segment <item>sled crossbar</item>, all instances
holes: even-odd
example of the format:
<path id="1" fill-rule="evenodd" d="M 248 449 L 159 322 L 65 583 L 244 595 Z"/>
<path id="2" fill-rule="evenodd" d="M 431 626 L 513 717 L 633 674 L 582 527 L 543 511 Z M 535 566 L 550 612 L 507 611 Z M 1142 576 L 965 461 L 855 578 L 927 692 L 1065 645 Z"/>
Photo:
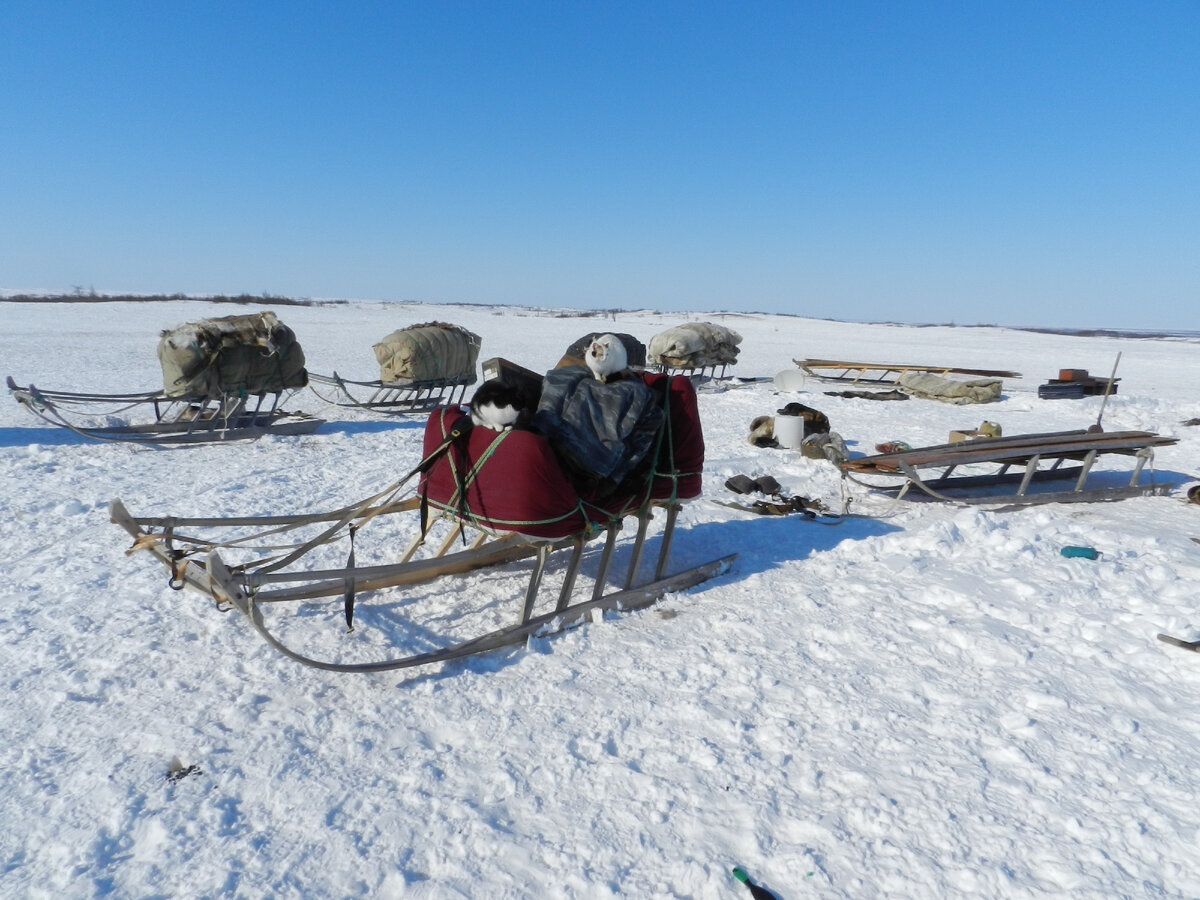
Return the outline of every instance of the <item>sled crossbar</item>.
<path id="1" fill-rule="evenodd" d="M 428 412 L 441 406 L 462 404 L 467 387 L 475 382 L 474 372 L 460 379 L 435 379 L 420 381 L 408 379 L 393 382 L 373 381 L 356 381 L 342 378 L 336 371 L 330 376 L 309 373 L 309 386 L 321 399 L 338 406 L 358 408 L 387 415 L 403 415 Z"/>

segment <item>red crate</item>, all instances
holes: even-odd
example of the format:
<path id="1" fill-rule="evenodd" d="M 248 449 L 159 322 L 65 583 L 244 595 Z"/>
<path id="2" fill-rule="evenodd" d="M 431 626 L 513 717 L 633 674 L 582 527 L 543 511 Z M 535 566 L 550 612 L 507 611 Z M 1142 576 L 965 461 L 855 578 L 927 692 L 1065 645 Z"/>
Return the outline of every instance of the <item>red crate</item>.
<path id="1" fill-rule="evenodd" d="M 1071 382 L 1078 381 L 1085 381 L 1089 379 L 1089 372 L 1085 369 L 1060 369 L 1059 372 L 1058 380 Z"/>

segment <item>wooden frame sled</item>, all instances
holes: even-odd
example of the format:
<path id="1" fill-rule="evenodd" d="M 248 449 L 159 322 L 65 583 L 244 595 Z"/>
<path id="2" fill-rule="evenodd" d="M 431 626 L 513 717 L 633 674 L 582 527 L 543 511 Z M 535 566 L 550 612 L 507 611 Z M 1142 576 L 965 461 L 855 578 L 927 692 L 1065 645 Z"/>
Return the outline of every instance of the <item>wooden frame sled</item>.
<path id="1" fill-rule="evenodd" d="M 888 364 L 854 362 L 820 359 L 792 360 L 806 375 L 824 382 L 877 385 L 895 385 L 901 375 L 910 372 L 941 375 L 958 374 L 980 377 L 1019 378 L 1021 373 L 1008 371 L 937 366 Z"/>
<path id="2" fill-rule="evenodd" d="M 530 539 L 517 535 L 494 537 L 482 533 L 459 552 L 447 553 L 462 532 L 457 523 L 429 558 L 412 559 L 413 545 L 400 563 L 302 572 L 258 572 L 248 567 L 231 565 L 214 549 L 202 560 L 179 555 L 181 547 L 211 547 L 208 541 L 183 535 L 178 529 L 205 529 L 224 526 L 254 526 L 263 535 L 301 522 L 305 517 L 265 517 L 236 519 L 134 518 L 118 498 L 110 503 L 110 518 L 134 538 L 133 550 L 147 549 L 167 567 L 171 588 L 191 587 L 210 595 L 220 608 L 235 608 L 246 616 L 260 636 L 282 654 L 305 665 L 329 671 L 367 673 L 409 668 L 457 659 L 517 644 L 532 636 L 558 632 L 586 618 L 595 611 L 636 609 L 649 605 L 668 593 L 688 589 L 730 569 L 734 554 L 668 576 L 666 572 L 678 506 L 667 506 L 667 522 L 651 580 L 635 585 L 651 515 L 639 516 L 637 533 L 623 587 L 609 591 L 607 579 L 620 522 L 609 522 L 593 587 L 587 599 L 572 600 L 585 544 L 593 536 L 582 534 L 556 541 Z M 348 589 L 357 594 L 402 586 L 430 585 L 438 579 L 530 558 L 535 558 L 516 621 L 476 637 L 401 657 L 367 662 L 339 662 L 316 659 L 295 650 L 276 637 L 265 620 L 262 609 L 279 602 L 328 598 L 345 605 Z M 552 552 L 570 550 L 557 599 L 550 609 L 538 610 L 538 594 Z M 400 512 L 414 507 L 400 503 L 386 512 Z M 379 509 L 365 509 L 359 517 L 378 515 Z"/>
<path id="3" fill-rule="evenodd" d="M 435 410 L 426 424 L 425 455 L 420 465 L 393 485 L 351 507 L 313 515 L 225 518 L 133 517 L 119 499 L 110 503 L 110 517 L 135 540 L 129 552 L 146 549 L 167 568 L 171 588 L 193 587 L 211 596 L 220 609 L 238 609 L 273 648 L 299 663 L 328 671 L 366 673 L 415 667 L 483 653 L 563 629 L 598 611 L 644 607 L 668 593 L 689 588 L 728 570 L 732 555 L 667 575 L 677 517 L 683 502 L 699 495 L 700 472 L 679 467 L 703 458 L 693 390 L 685 379 L 675 379 L 665 396 L 684 398 L 684 410 L 671 410 L 646 488 L 638 496 L 594 500 L 572 493 L 545 438 L 530 432 L 467 428 L 468 419 L 452 408 Z M 341 609 L 352 631 L 357 598 L 368 592 L 378 597 L 371 607 L 380 617 L 392 616 L 409 652 L 364 662 L 327 657 L 384 655 L 375 629 L 342 647 L 315 652 L 278 633 L 304 621 L 299 613 L 288 622 L 265 611 L 287 602 L 326 601 Z M 486 568 L 493 583 L 515 576 L 511 564 L 531 557 L 533 566 L 519 598 L 515 620 L 491 599 L 470 594 L 464 603 L 446 580 Z M 420 528 L 408 530 L 408 545 L 397 562 L 357 565 L 365 525 L 398 528 L 396 514 L 420 512 Z M 623 520 L 634 517 L 638 524 L 622 584 L 612 590 L 609 577 Z M 639 581 L 649 524 L 659 508 L 667 513 L 651 579 Z M 586 557 L 593 584 L 583 599 L 575 599 L 577 580 L 583 575 L 586 545 L 604 534 L 600 555 Z M 539 599 L 551 565 L 566 556 L 565 565 L 552 574 L 562 579 L 552 602 Z M 321 565 L 333 553 L 335 540 L 349 545 L 345 564 Z M 429 511 L 446 535 L 435 545 L 426 526 Z M 406 483 L 420 473 L 419 496 L 400 497 Z M 309 531 L 317 534 L 294 543 L 278 543 Z M 409 614 L 420 607 L 430 609 L 424 617 Z M 469 632 L 445 634 L 446 628 Z"/>
<path id="4" fill-rule="evenodd" d="M 300 435 L 314 432 L 325 421 L 302 413 L 287 412 L 281 408 L 282 398 L 294 396 L 295 390 L 249 396 L 229 393 L 219 397 L 171 396 L 162 391 L 124 394 L 106 394 L 42 390 L 33 385 L 18 386 L 10 375 L 6 386 L 19 403 L 44 422 L 93 439 L 151 445 L 217 442 L 259 438 L 266 434 Z"/>
<path id="5" fill-rule="evenodd" d="M 375 381 L 356 381 L 342 378 L 336 371 L 330 376 L 309 372 L 309 386 L 318 397 L 327 402 L 341 407 L 352 407 L 387 415 L 405 415 L 429 412 L 437 407 L 463 402 L 466 388 L 476 382 L 474 373 L 467 377 L 457 379 L 403 380 L 393 382 Z M 325 391 L 317 390 L 318 383 Z"/>
<path id="6" fill-rule="evenodd" d="M 1110 432 L 1069 431 L 984 438 L 846 460 L 837 463 L 843 474 L 873 489 L 896 492 L 899 499 L 915 488 L 934 499 L 969 504 L 1028 504 L 1106 500 L 1169 492 L 1175 484 L 1141 484 L 1140 478 L 1146 463 L 1153 459 L 1153 448 L 1177 443 L 1177 439 L 1146 432 Z M 1127 485 L 1116 487 L 1088 486 L 1095 462 L 1102 456 L 1111 454 L 1134 456 L 1137 462 Z M 1076 481 L 1070 491 L 1032 492 L 1028 489 L 1035 483 L 1047 480 L 1072 478 Z M 886 484 L 866 482 L 855 476 L 903 478 L 902 482 Z M 921 469 L 941 470 L 933 478 L 920 474 Z M 958 473 L 959 467 L 972 466 L 969 474 Z M 1080 465 L 1063 465 L 1075 461 Z"/>

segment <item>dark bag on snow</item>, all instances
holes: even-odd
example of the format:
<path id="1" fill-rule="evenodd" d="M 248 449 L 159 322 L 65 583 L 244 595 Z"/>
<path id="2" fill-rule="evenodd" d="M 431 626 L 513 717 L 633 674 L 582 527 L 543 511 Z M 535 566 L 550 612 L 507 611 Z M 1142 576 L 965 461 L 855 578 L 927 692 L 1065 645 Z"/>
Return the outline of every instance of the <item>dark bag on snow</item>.
<path id="1" fill-rule="evenodd" d="M 292 330 L 280 322 L 272 311 L 261 313 L 212 318 L 177 326 L 163 332 L 158 345 L 158 354 L 163 371 L 164 391 L 169 396 L 189 396 L 215 398 L 228 394 L 252 396 L 304 387 L 308 382 L 304 354 Z"/>

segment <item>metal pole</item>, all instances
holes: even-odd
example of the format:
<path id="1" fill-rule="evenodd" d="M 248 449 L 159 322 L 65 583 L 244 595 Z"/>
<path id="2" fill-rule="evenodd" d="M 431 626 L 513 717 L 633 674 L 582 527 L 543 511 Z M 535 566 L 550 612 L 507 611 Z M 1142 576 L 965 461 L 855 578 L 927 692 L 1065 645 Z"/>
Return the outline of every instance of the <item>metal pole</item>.
<path id="1" fill-rule="evenodd" d="M 1118 352 L 1110 377 L 1107 384 L 1098 416 L 1095 425 L 1089 428 L 1088 431 L 1093 432 L 1102 432 L 1101 420 L 1114 382 L 1115 376 L 1122 354 Z"/>

